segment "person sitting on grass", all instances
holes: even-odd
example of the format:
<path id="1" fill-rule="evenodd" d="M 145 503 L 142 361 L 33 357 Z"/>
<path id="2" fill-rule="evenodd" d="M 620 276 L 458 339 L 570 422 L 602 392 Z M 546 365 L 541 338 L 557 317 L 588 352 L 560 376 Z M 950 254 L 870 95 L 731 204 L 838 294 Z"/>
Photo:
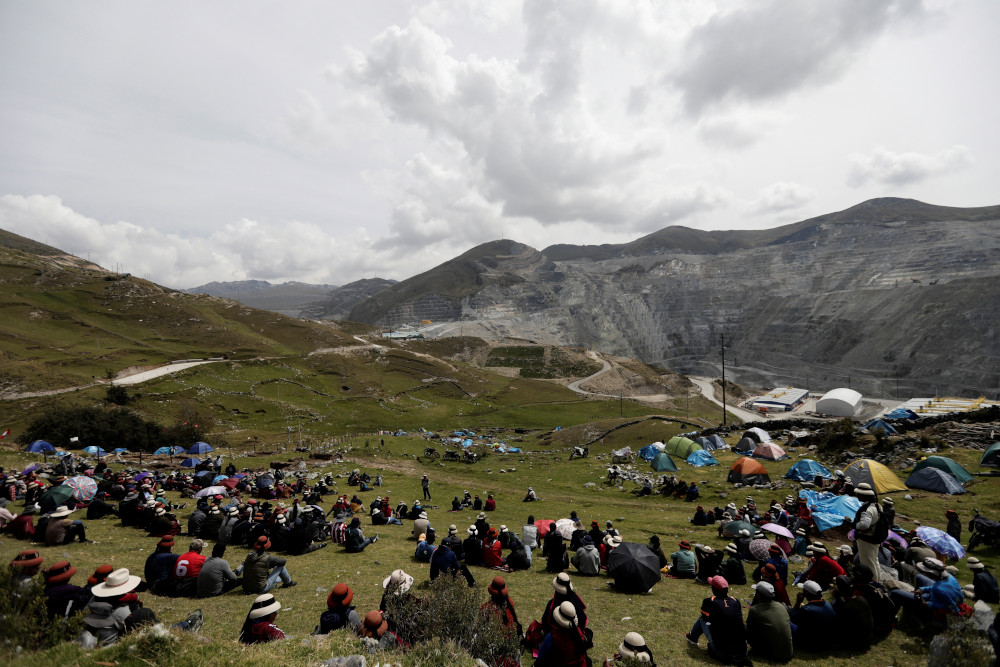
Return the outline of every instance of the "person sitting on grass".
<path id="1" fill-rule="evenodd" d="M 242 580 L 238 577 L 238 573 L 233 572 L 229 563 L 225 558 L 226 544 L 218 543 L 213 546 L 212 555 L 204 563 L 197 579 L 197 597 L 204 598 L 218 596 L 235 588 L 242 585 Z"/>
<path id="2" fill-rule="evenodd" d="M 81 520 L 73 520 L 66 517 L 75 510 L 63 505 L 50 513 L 45 532 L 45 542 L 47 546 L 53 546 L 69 544 L 76 540 L 82 543 L 91 542 L 86 537 L 85 529 Z"/>
<path id="3" fill-rule="evenodd" d="M 243 564 L 243 578 L 242 585 L 244 592 L 249 594 L 260 593 L 266 593 L 276 587 L 280 579 L 285 588 L 297 585 L 288 572 L 285 566 L 287 560 L 270 555 L 267 551 L 271 546 L 270 540 L 265 536 L 260 536 L 254 544 L 253 550 L 249 552 Z"/>
<path id="4" fill-rule="evenodd" d="M 722 562 L 723 554 L 715 551 L 713 548 L 707 545 L 697 545 L 695 549 L 695 553 L 697 560 L 697 575 L 694 579 L 699 583 L 706 583 L 708 579 L 716 575 Z"/>
<path id="5" fill-rule="evenodd" d="M 361 619 L 352 604 L 354 594 L 352 589 L 343 582 L 338 582 L 329 593 L 327 600 L 328 609 L 320 615 L 320 623 L 315 630 L 314 634 L 326 635 L 335 630 L 348 627 L 356 632 L 360 631 L 361 625 Z"/>
<path id="6" fill-rule="evenodd" d="M 837 637 L 834 631 L 836 627 L 836 614 L 831 604 L 823 599 L 823 590 L 817 582 L 810 579 L 799 586 L 803 589 L 797 596 L 795 604 L 790 613 L 790 617 L 795 649 L 816 652 L 829 651 Z"/>
<path id="7" fill-rule="evenodd" d="M 868 651 L 874 641 L 874 623 L 872 610 L 869 604 L 860 591 L 856 590 L 851 578 L 845 575 L 836 577 L 833 607 L 836 615 L 837 628 L 836 633 L 842 640 L 844 646 L 853 652 L 864 653 Z"/>
<path id="8" fill-rule="evenodd" d="M 629 631 L 613 656 L 604 660 L 603 667 L 613 667 L 617 664 L 639 665 L 649 665 L 649 667 L 657 667 L 651 651 L 646 644 L 644 638 L 638 633 Z"/>
<path id="9" fill-rule="evenodd" d="M 669 575 L 676 578 L 691 579 L 695 578 L 696 574 L 696 556 L 692 553 L 690 544 L 687 540 L 683 540 L 679 544 L 680 549 L 670 555 L 672 563 L 669 571 Z"/>
<path id="10" fill-rule="evenodd" d="M 523 640 L 523 632 L 522 627 L 517 617 L 516 610 L 509 596 L 509 590 L 503 577 L 496 575 L 487 589 L 490 598 L 482 605 L 481 610 L 485 613 L 491 613 L 499 617 L 502 626 L 510 636 Z"/>
<path id="11" fill-rule="evenodd" d="M 707 580 L 712 589 L 712 596 L 703 600 L 699 617 L 695 622 L 691 631 L 684 636 L 690 644 L 697 646 L 700 636 L 704 633 L 707 639 L 709 655 L 724 663 L 745 663 L 747 654 L 746 630 L 743 622 L 742 611 L 739 601 L 729 595 L 729 583 L 720 575 Z"/>
<path id="12" fill-rule="evenodd" d="M 743 561 L 739 556 L 738 548 L 735 543 L 729 543 L 725 549 L 725 555 L 726 559 L 721 568 L 722 576 L 733 585 L 745 585 L 747 582 Z"/>
<path id="13" fill-rule="evenodd" d="M 360 518 L 354 516 L 346 532 L 346 537 L 345 548 L 348 553 L 362 553 L 366 547 L 378 541 L 378 535 L 368 538 L 365 537 L 361 528 Z"/>
<path id="14" fill-rule="evenodd" d="M 601 569 L 600 554 L 590 535 L 586 533 L 583 537 L 581 546 L 571 558 L 571 563 L 582 575 L 589 576 L 595 576 L 599 574 Z"/>
<path id="15" fill-rule="evenodd" d="M 421 533 L 418 537 L 418 543 L 415 550 L 414 557 L 418 562 L 423 562 L 430 563 L 433 554 L 436 550 L 438 548 L 428 542 L 426 534 Z"/>
<path id="16" fill-rule="evenodd" d="M 531 502 L 539 500 L 535 492 L 532 487 L 529 487 L 526 495 L 522 502 Z"/>
<path id="17" fill-rule="evenodd" d="M 697 506 L 694 514 L 690 521 L 693 525 L 698 526 L 703 526 L 708 525 L 708 517 L 702 505 Z"/>
<path id="18" fill-rule="evenodd" d="M 10 563 L 9 566 L 12 571 L 12 575 L 15 581 L 15 590 L 20 590 L 29 587 L 33 584 L 33 579 L 38 573 L 43 560 L 38 551 L 33 549 L 21 551 Z"/>
<path id="19" fill-rule="evenodd" d="M 771 583 L 762 580 L 752 586 L 755 592 L 751 607 L 747 613 L 746 624 L 748 642 L 755 656 L 777 662 L 788 662 L 793 656 L 793 640 L 789 614 L 785 605 L 775 599 L 775 590 Z"/>
<path id="20" fill-rule="evenodd" d="M 125 632 L 129 632 L 139 627 L 157 622 L 156 614 L 151 610 L 145 607 L 135 592 L 141 581 L 140 577 L 130 574 L 128 568 L 121 568 L 110 573 L 104 582 L 95 585 L 91 591 L 94 598 L 110 604 L 111 608 L 111 615 L 122 623 Z"/>
<path id="21" fill-rule="evenodd" d="M 535 666 L 540 667 L 572 666 L 585 667 L 591 663 L 586 653 L 591 645 L 577 616 L 577 609 L 572 603 L 567 601 L 553 609 L 551 617 L 553 622 L 539 648 Z"/>
<path id="22" fill-rule="evenodd" d="M 44 584 L 43 592 L 46 598 L 46 605 L 49 619 L 67 618 L 74 613 L 81 610 L 88 601 L 83 599 L 83 588 L 69 583 L 72 577 L 78 570 L 67 561 L 60 561 L 43 570 Z"/>
<path id="23" fill-rule="evenodd" d="M 256 598 L 241 629 L 239 636 L 239 641 L 247 645 L 277 641 L 287 638 L 285 633 L 275 625 L 277 613 L 281 608 L 281 604 L 269 593 L 264 593 Z"/>

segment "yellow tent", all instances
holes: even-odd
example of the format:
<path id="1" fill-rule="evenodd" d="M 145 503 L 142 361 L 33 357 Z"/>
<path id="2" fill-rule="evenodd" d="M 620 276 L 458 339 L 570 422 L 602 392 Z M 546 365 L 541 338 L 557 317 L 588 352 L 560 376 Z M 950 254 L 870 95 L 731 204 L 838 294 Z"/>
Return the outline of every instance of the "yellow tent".
<path id="1" fill-rule="evenodd" d="M 905 484 L 886 466 L 871 459 L 858 459 L 844 469 L 845 476 L 851 478 L 852 483 L 856 486 L 863 482 L 868 482 L 878 495 L 895 491 L 907 491 Z"/>

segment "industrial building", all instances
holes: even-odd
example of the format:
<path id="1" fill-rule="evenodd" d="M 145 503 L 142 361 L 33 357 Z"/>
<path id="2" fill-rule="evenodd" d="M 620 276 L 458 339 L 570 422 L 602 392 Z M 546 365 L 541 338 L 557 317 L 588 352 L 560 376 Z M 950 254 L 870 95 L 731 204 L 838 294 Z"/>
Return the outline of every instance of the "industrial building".
<path id="1" fill-rule="evenodd" d="M 816 403 L 815 412 L 832 416 L 853 418 L 860 408 L 862 401 L 862 395 L 858 392 L 848 388 L 836 388 L 827 392 Z"/>
<path id="2" fill-rule="evenodd" d="M 897 409 L 907 409 L 920 416 L 930 416 L 971 411 L 994 406 L 1000 406 L 1000 402 L 987 400 L 981 397 L 976 399 L 966 398 L 913 398 L 900 405 Z"/>
<path id="3" fill-rule="evenodd" d="M 786 412 L 791 411 L 802 405 L 809 398 L 809 390 L 789 387 L 773 389 L 763 396 L 753 401 L 752 408 L 762 413 L 779 412 Z"/>

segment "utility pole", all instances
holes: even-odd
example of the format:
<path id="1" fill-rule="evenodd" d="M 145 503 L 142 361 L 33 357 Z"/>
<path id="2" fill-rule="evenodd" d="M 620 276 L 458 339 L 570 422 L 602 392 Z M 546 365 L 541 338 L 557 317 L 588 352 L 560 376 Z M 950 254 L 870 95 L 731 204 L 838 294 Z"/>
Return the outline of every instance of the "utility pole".
<path id="1" fill-rule="evenodd" d="M 623 390 L 620 389 L 620 418 L 624 417 L 623 416 Z"/>
<path id="2" fill-rule="evenodd" d="M 722 423 L 724 427 L 727 421 L 726 412 L 726 390 L 725 367 L 725 351 L 724 332 L 721 336 L 721 349 L 722 371 Z"/>

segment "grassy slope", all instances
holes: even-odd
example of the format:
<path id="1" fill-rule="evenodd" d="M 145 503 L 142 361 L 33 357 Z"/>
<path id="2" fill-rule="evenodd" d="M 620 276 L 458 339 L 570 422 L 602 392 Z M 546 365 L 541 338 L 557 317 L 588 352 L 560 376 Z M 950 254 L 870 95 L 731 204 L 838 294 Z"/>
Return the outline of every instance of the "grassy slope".
<path id="1" fill-rule="evenodd" d="M 354 447 L 349 462 L 315 469 L 342 473 L 356 466 L 382 471 L 386 482 L 381 492 L 410 503 L 420 495 L 419 474 L 430 475 L 435 502 L 445 505 L 465 488 L 481 495 L 490 491 L 498 498 L 498 509 L 490 522 L 519 528 L 530 510 L 539 518 L 561 518 L 575 509 L 585 521 L 612 519 L 628 541 L 645 542 L 651 534 L 659 534 L 667 552 L 682 538 L 724 547 L 712 528 L 694 528 L 687 521 L 693 509 L 691 504 L 654 497 L 643 498 L 599 484 L 608 462 L 596 457 L 636 436 L 623 429 L 606 443 L 592 445 L 590 458 L 569 462 L 565 450 L 530 445 L 530 437 L 520 444 L 533 453 L 517 457 L 495 455 L 476 465 L 417 460 L 425 444 L 419 437 L 387 438 L 387 451 L 380 451 L 361 437 L 350 440 Z M 377 607 L 381 592 L 380 582 L 393 568 L 402 567 L 415 576 L 418 584 L 427 580 L 427 565 L 414 563 L 407 527 L 380 527 L 381 541 L 361 555 L 348 555 L 333 547 L 302 557 L 290 558 L 289 568 L 301 585 L 275 594 L 286 608 L 279 616 L 279 625 L 297 638 L 275 651 L 242 650 L 233 641 L 251 598 L 235 594 L 209 600 L 179 600 L 143 595 L 145 602 L 167 621 L 181 620 L 192 608 L 202 607 L 207 617 L 203 633 L 213 644 L 186 646 L 181 665 L 209 659 L 225 664 L 269 664 L 276 657 L 297 664 L 314 663 L 329 656 L 331 649 L 321 642 L 303 646 L 301 640 L 312 630 L 324 605 L 326 591 L 341 579 L 354 587 L 360 611 Z M 626 631 L 637 629 L 645 636 L 661 664 L 699 664 L 710 662 L 704 652 L 691 649 L 682 641 L 707 590 L 687 581 L 663 580 L 650 594 L 626 596 L 611 591 L 605 578 L 575 578 L 578 590 L 587 603 L 596 642 L 592 657 L 609 656 Z M 41 549 L 48 563 L 68 556 L 83 576 L 104 561 L 139 571 L 154 541 L 131 529 L 118 528 L 112 520 L 87 523 L 96 544 Z M 900 513 L 943 528 L 943 509 L 955 507 L 965 522 L 974 506 L 993 517 L 1000 515 L 1000 496 L 995 479 L 972 485 L 973 495 L 953 499 L 920 493 L 910 502 L 893 493 Z M 796 656 L 794 664 L 855 665 L 914 664 L 924 652 L 922 640 L 897 632 L 862 657 L 841 653 Z M 550 578 L 538 560 L 532 570 L 509 575 L 508 582 L 523 623 L 538 617 L 551 593 Z M 695 471 L 682 464 L 682 476 L 701 481 L 706 504 L 723 503 L 722 492 L 739 502 L 745 494 L 724 482 L 726 470 L 737 456 L 723 452 L 720 467 Z M 476 517 L 473 512 L 449 513 L 443 509 L 430 510 L 431 523 L 443 533 L 451 522 L 464 529 Z M 527 485 L 533 484 L 545 501 L 528 506 L 519 502 Z M 977 455 L 965 449 L 944 452 L 976 470 Z M 65 648 L 50 656 L 36 656 L 30 664 L 53 664 L 66 660 Z M 340 635 L 333 640 L 338 651 L 358 650 L 356 641 Z M 0 545 L 0 559 L 9 559 L 22 545 L 6 540 Z M 983 547 L 976 554 L 992 566 L 1000 565 L 1000 554 Z M 765 464 L 775 479 L 781 475 L 793 461 Z M 21 465 L 29 459 L 24 455 L 6 454 L 3 463 Z M 278 455 L 258 459 L 240 458 L 240 465 L 260 465 Z M 755 493 L 759 501 L 782 497 L 785 492 Z M 474 574 L 481 583 L 489 580 L 493 573 L 478 568 Z M 741 599 L 752 596 L 748 586 L 735 591 Z M 235 565 L 243 556 L 235 549 L 228 556 Z M 972 580 L 964 566 L 959 575 L 963 584 Z M 585 481 L 599 482 L 597 488 L 583 489 Z M 678 428 L 664 425 L 663 436 Z M 190 506 L 181 512 L 182 520 L 191 510 Z M 517 472 L 499 473 L 513 466 Z M 414 658 L 401 657 L 405 665 Z"/>

